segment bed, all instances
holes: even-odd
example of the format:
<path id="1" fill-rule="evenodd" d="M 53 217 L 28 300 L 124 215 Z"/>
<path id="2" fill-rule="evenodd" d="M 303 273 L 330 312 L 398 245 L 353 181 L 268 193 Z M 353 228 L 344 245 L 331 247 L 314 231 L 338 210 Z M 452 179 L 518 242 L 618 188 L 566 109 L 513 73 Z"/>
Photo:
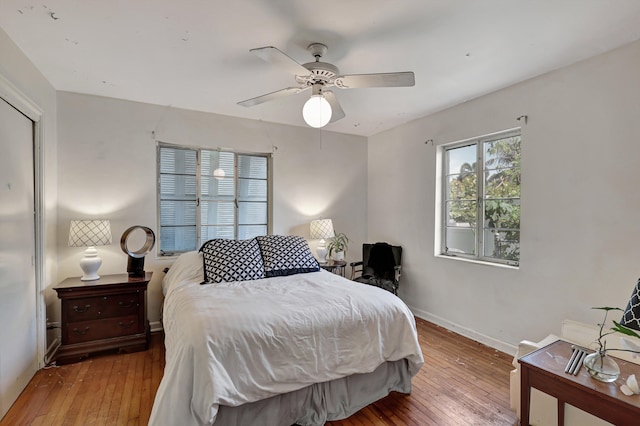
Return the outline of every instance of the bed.
<path id="1" fill-rule="evenodd" d="M 165 335 L 166 363 L 163 377 L 156 395 L 149 425 L 322 425 L 327 421 L 345 418 L 392 391 L 411 393 L 411 379 L 424 364 L 413 315 L 400 299 L 383 289 L 354 282 L 319 268 L 304 239 L 290 236 L 267 236 L 245 241 L 215 240 L 207 242 L 200 251 L 182 254 L 173 264 L 163 281 L 163 323 Z"/>

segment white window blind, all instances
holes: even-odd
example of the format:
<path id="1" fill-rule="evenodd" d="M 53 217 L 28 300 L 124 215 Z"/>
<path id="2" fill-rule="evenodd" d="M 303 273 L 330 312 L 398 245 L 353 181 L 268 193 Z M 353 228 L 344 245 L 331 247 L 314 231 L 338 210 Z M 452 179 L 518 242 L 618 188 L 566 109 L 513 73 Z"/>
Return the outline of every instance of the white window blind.
<path id="1" fill-rule="evenodd" d="M 173 255 L 177 253 L 198 249 L 205 241 L 216 238 L 237 239 L 248 239 L 260 235 L 267 235 L 269 227 L 269 191 L 268 155 L 246 154 L 224 151 L 186 148 L 159 144 L 158 149 L 159 220 L 160 226 L 159 251 L 161 255 Z"/>

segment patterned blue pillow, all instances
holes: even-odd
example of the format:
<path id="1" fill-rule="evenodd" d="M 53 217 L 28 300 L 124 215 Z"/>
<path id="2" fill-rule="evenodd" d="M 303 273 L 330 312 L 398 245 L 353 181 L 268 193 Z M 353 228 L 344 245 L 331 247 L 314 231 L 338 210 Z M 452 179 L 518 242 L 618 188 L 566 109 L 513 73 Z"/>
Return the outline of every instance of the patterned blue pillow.
<path id="1" fill-rule="evenodd" d="M 639 279 L 632 293 L 629 301 L 621 319 L 620 322 L 623 326 L 637 330 L 640 330 L 640 279 Z"/>
<path id="2" fill-rule="evenodd" d="M 204 283 L 215 283 L 253 280 L 265 277 L 262 259 L 257 239 L 245 240 L 215 239 L 210 240 L 203 244 L 200 250 L 203 254 L 204 278 Z"/>
<path id="3" fill-rule="evenodd" d="M 303 237 L 295 236 L 270 235 L 256 237 L 262 254 L 262 258 L 266 277 L 272 277 L 319 271 L 320 267 L 317 261 L 312 254 L 306 241 Z"/>

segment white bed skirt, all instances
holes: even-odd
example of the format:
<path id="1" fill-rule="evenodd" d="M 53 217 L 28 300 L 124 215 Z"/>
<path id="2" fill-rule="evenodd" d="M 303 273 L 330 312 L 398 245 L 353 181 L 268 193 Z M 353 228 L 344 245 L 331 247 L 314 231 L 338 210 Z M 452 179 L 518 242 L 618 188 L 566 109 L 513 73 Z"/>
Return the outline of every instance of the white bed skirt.
<path id="1" fill-rule="evenodd" d="M 214 425 L 260 425 L 289 426 L 295 424 L 308 426 L 323 425 L 328 421 L 344 419 L 370 404 L 384 397 L 393 391 L 409 394 L 411 390 L 411 376 L 407 359 L 384 363 L 371 373 L 357 374 L 328 382 L 315 384 L 299 390 L 235 407 L 221 405 Z"/>

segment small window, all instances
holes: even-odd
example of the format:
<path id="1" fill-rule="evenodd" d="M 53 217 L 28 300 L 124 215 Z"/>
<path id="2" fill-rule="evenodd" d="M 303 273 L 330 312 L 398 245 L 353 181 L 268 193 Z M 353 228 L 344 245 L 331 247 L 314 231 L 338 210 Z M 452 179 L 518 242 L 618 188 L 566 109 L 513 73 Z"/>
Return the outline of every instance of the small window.
<path id="1" fill-rule="evenodd" d="M 159 250 L 160 255 L 169 256 L 199 248 L 207 240 L 216 238 L 237 239 L 248 239 L 261 235 L 266 235 L 270 229 L 269 218 L 270 199 L 269 156 L 257 154 L 244 154 L 227 151 L 197 149 L 158 144 L 158 154 Z"/>
<path id="2" fill-rule="evenodd" d="M 476 259 L 491 262 L 518 265 L 520 260 L 520 197 L 521 175 L 520 165 L 521 151 L 521 135 L 519 129 L 448 145 L 443 148 L 443 181 L 442 204 L 443 208 L 442 239 L 442 254 Z"/>

